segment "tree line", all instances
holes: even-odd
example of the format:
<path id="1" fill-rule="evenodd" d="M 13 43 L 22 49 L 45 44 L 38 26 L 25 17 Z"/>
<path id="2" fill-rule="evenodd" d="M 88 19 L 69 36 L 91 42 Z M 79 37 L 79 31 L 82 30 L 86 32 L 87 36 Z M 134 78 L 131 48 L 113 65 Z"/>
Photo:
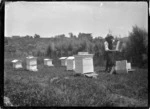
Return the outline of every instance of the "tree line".
<path id="1" fill-rule="evenodd" d="M 40 38 L 40 35 L 36 34 L 35 33 L 34 38 L 29 37 L 25 37 L 26 41 L 27 40 L 25 44 L 28 45 L 25 49 L 32 53 L 36 56 L 45 56 L 51 58 L 58 58 L 64 56 L 70 56 L 75 55 L 79 52 L 87 52 L 93 54 L 94 54 L 94 64 L 97 65 L 104 65 L 105 61 L 104 62 L 105 58 L 104 43 L 105 39 L 99 36 L 94 38 L 93 37 L 91 33 L 79 33 L 78 36 L 74 35 L 73 33 L 69 33 L 69 36 L 71 37 L 67 37 L 63 34 L 58 35 L 54 37 L 46 38 L 48 39 Z M 121 54 L 123 55 L 118 55 L 120 58 L 125 59 L 126 59 L 134 65 L 137 66 L 141 67 L 148 64 L 148 34 L 145 30 L 140 28 L 136 26 L 133 26 L 132 30 L 127 38 L 127 40 L 123 40 L 124 38 L 115 37 L 116 39 L 121 40 L 124 44 L 124 48 Z M 15 49 L 14 45 L 12 45 L 10 51 L 15 51 Z M 6 37 L 5 39 L 5 44 L 6 46 L 9 42 Z M 23 40 L 22 44 L 25 40 Z M 30 41 L 30 45 L 29 43 Z M 33 43 L 34 41 L 34 45 Z"/>

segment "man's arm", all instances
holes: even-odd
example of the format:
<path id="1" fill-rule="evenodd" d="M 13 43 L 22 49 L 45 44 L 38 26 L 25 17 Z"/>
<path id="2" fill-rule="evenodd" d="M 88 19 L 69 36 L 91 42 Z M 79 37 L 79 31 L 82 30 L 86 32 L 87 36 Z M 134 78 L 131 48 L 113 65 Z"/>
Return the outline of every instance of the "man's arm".
<path id="1" fill-rule="evenodd" d="M 105 51 L 112 52 L 120 52 L 117 50 L 110 50 L 108 47 L 108 43 L 106 42 L 104 42 Z"/>
<path id="2" fill-rule="evenodd" d="M 109 51 L 108 44 L 106 41 L 104 43 L 105 51 Z"/>

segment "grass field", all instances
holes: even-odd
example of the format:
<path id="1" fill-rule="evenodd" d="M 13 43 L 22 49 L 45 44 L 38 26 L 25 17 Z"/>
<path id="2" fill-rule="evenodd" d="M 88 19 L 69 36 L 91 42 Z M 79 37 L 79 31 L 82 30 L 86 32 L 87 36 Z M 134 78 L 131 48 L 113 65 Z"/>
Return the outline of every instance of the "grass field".
<path id="1" fill-rule="evenodd" d="M 105 107 L 120 106 L 139 107 L 148 106 L 148 69 L 141 69 L 135 68 L 137 71 L 126 74 L 121 74 L 111 75 L 102 71 L 104 69 L 100 66 L 95 67 L 95 71 L 99 74 L 97 79 L 89 78 L 82 76 L 75 75 L 75 72 L 71 71 L 66 71 L 66 67 L 61 67 L 58 63 L 58 61 L 54 63 L 55 67 L 48 67 L 43 65 L 43 58 L 38 58 L 38 72 L 33 72 L 25 70 L 25 61 L 23 64 L 23 69 L 16 70 L 12 68 L 11 59 L 5 59 L 4 80 L 4 95 L 10 98 L 10 100 L 14 106 L 94 106 Z"/>

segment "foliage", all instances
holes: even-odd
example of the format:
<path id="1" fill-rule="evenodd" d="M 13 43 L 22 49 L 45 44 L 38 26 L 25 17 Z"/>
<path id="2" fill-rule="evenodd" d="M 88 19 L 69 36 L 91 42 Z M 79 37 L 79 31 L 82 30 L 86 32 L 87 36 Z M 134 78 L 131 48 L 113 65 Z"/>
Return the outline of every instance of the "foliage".
<path id="1" fill-rule="evenodd" d="M 126 57 L 131 61 L 132 61 L 133 64 L 138 66 L 141 67 L 146 63 L 148 62 L 146 62 L 147 58 L 146 60 L 143 59 L 143 55 L 147 55 L 146 56 L 148 55 L 147 49 L 148 51 L 148 34 L 145 30 L 140 28 L 136 26 L 133 26 L 133 29 L 131 33 L 130 31 L 129 38 L 129 42 L 128 40 L 127 45 L 126 52 L 127 50 Z"/>
<path id="2" fill-rule="evenodd" d="M 13 56 L 17 54 L 25 56 L 23 55 L 27 55 L 31 54 L 35 56 L 46 56 L 53 59 L 64 56 L 68 56 L 75 55 L 79 52 L 87 52 L 93 54 L 94 54 L 94 65 L 104 66 L 105 62 L 105 58 L 104 43 L 105 39 L 99 36 L 94 38 L 91 33 L 79 33 L 77 37 L 72 33 L 70 31 L 69 36 L 71 37 L 67 37 L 63 34 L 57 35 L 55 37 L 47 38 L 40 38 L 40 35 L 35 34 L 33 39 L 32 36 L 28 36 L 28 34 L 26 37 L 14 38 L 5 39 L 5 53 L 13 55 Z M 129 37 L 123 37 L 123 38 L 115 36 L 115 40 L 120 40 L 123 46 L 123 48 L 122 52 L 118 55 L 116 56 L 120 59 L 126 59 L 134 65 L 138 65 L 141 67 L 147 64 L 148 62 L 148 35 L 146 31 L 136 26 L 134 26 L 132 32 L 130 32 Z"/>
<path id="3" fill-rule="evenodd" d="M 36 34 L 35 33 L 34 38 L 40 38 L 40 35 Z"/>
<path id="4" fill-rule="evenodd" d="M 6 38 L 4 38 L 4 41 L 5 45 L 8 45 L 8 39 Z"/>

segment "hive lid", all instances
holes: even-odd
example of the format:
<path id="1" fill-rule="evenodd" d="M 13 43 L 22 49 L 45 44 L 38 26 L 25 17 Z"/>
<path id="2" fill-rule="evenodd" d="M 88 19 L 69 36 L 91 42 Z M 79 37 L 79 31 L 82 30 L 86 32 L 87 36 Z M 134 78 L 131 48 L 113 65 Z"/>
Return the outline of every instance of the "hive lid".
<path id="1" fill-rule="evenodd" d="M 74 59 L 74 56 L 70 56 L 66 59 Z"/>
<path id="2" fill-rule="evenodd" d="M 86 54 L 84 55 L 74 55 L 74 57 L 93 57 L 93 54 Z"/>
<path id="3" fill-rule="evenodd" d="M 78 52 L 78 55 L 88 55 L 88 52 Z"/>
<path id="4" fill-rule="evenodd" d="M 51 59 L 45 58 L 47 59 L 43 59 L 46 60 L 53 60 Z"/>
<path id="5" fill-rule="evenodd" d="M 58 58 L 61 59 L 66 59 L 68 57 L 60 57 L 62 58 Z"/>
<path id="6" fill-rule="evenodd" d="M 11 62 L 15 62 L 13 63 L 20 61 L 16 59 Z"/>
<path id="7" fill-rule="evenodd" d="M 31 56 L 27 56 L 29 57 L 25 57 L 29 59 L 35 58 L 37 57 Z"/>

